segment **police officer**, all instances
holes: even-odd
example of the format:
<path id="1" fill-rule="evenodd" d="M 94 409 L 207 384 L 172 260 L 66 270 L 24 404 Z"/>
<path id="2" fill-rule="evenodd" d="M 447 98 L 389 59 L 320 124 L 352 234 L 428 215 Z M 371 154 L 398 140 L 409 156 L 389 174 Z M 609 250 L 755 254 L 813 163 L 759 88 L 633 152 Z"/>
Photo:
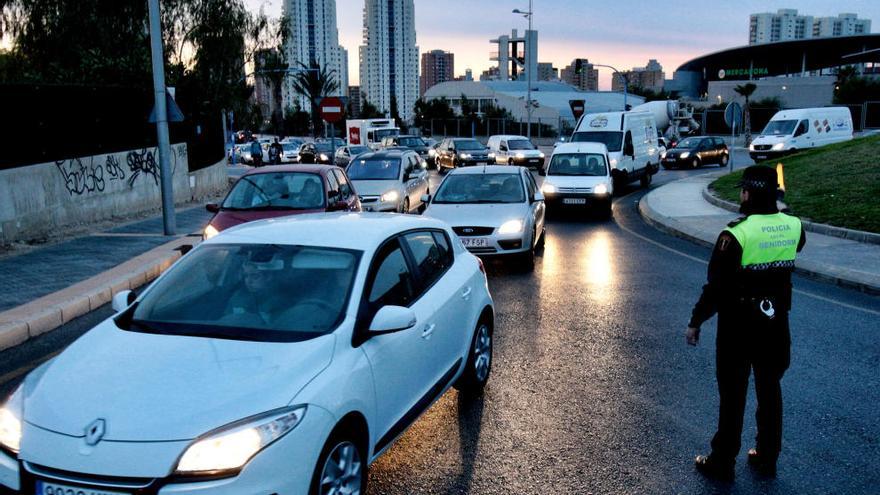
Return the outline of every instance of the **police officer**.
<path id="1" fill-rule="evenodd" d="M 756 446 L 748 452 L 749 464 L 761 474 L 775 476 L 777 458 L 781 449 L 782 415 L 781 379 L 789 364 L 790 342 L 788 315 L 791 304 L 791 275 L 796 255 L 803 247 L 805 238 L 799 219 L 778 211 L 776 202 L 777 186 L 776 170 L 763 166 L 751 166 L 744 171 L 740 192 L 742 218 L 733 222 L 719 235 L 708 268 L 708 280 L 696 305 L 686 331 L 687 344 L 697 345 L 701 324 L 718 312 L 718 332 L 716 342 L 716 375 L 720 399 L 718 429 L 711 443 L 711 455 L 696 457 L 696 470 L 707 476 L 727 481 L 733 480 L 735 460 L 740 450 L 743 419 L 750 372 L 754 372 L 757 407 L 756 415 L 757 429 Z"/>

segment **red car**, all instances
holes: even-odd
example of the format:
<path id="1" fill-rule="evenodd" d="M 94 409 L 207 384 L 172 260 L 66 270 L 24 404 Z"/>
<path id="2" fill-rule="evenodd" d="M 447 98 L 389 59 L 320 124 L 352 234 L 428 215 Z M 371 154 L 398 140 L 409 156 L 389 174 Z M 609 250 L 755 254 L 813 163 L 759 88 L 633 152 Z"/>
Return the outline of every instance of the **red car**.
<path id="1" fill-rule="evenodd" d="M 343 169 L 328 165 L 293 165 L 266 167 L 252 170 L 239 178 L 221 204 L 208 204 L 205 209 L 215 214 L 204 231 L 205 238 L 209 238 L 224 230 L 239 224 L 257 220 L 307 213 L 339 211 L 361 211 L 361 204 L 357 194 Z"/>

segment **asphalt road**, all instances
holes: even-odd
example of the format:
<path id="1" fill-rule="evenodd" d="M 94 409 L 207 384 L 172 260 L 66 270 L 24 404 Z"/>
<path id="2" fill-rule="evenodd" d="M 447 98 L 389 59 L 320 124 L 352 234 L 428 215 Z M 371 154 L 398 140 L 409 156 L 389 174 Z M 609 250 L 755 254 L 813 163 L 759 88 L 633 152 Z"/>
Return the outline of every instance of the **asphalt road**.
<path id="1" fill-rule="evenodd" d="M 371 492 L 379 494 L 538 493 L 608 494 L 681 493 L 783 494 L 876 493 L 880 482 L 880 348 L 880 299 L 795 276 L 792 365 L 783 382 L 785 401 L 784 447 L 777 480 L 759 480 L 741 461 L 733 486 L 706 481 L 693 470 L 692 456 L 706 452 L 716 422 L 717 404 L 714 376 L 714 319 L 706 323 L 699 347 L 685 346 L 683 330 L 704 280 L 709 250 L 653 230 L 639 218 L 635 205 L 644 192 L 634 187 L 617 195 L 613 221 L 566 216 L 550 218 L 545 246 L 534 273 L 518 273 L 502 262 L 488 262 L 490 287 L 496 303 L 497 321 L 492 378 L 482 400 L 462 401 L 454 390 L 446 394 L 371 468 Z M 34 363 L 56 352 L 111 311 L 106 307 L 0 356 L 0 393 L 7 393 Z M 750 390 L 743 445 L 748 449 L 754 430 L 754 392 Z M 660 171 L 654 185 L 716 168 L 693 171 Z"/>

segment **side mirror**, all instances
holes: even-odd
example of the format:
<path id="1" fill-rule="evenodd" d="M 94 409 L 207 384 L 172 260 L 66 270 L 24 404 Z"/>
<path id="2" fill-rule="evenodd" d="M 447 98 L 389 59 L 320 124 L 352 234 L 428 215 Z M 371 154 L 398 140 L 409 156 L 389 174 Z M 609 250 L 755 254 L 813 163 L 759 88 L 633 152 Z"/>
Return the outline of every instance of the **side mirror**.
<path id="1" fill-rule="evenodd" d="M 544 198 L 545 199 L 543 195 L 540 191 L 536 191 L 533 197 L 532 202 L 535 202 L 544 201 Z"/>
<path id="2" fill-rule="evenodd" d="M 337 202 L 332 202 L 328 205 L 327 210 L 328 212 L 339 211 L 343 211 L 348 209 L 348 204 L 344 201 L 335 201 Z"/>
<path id="3" fill-rule="evenodd" d="M 427 204 L 430 202 L 431 196 L 430 194 L 425 194 L 421 196 L 420 199 L 422 203 Z"/>
<path id="4" fill-rule="evenodd" d="M 538 169 L 538 175 L 541 176 L 545 176 L 547 175 L 546 170 L 545 168 L 541 167 L 539 168 Z"/>
<path id="5" fill-rule="evenodd" d="M 339 191 L 337 190 L 331 190 L 327 192 L 327 194 L 328 198 L 332 198 L 331 199 L 338 196 L 339 195 Z"/>
<path id="6" fill-rule="evenodd" d="M 114 295 L 112 299 L 112 307 L 113 311 L 118 313 L 123 311 L 126 309 L 135 301 L 137 297 L 136 293 L 130 290 L 123 290 Z"/>
<path id="7" fill-rule="evenodd" d="M 377 312 L 372 321 L 369 328 L 371 333 L 376 334 L 389 333 L 408 329 L 413 327 L 417 324 L 417 319 L 415 313 L 411 309 L 399 306 L 384 306 Z"/>
<path id="8" fill-rule="evenodd" d="M 205 205 L 205 207 L 208 212 L 212 213 L 216 213 L 220 211 L 220 207 L 219 204 L 214 203 L 210 203 Z"/>

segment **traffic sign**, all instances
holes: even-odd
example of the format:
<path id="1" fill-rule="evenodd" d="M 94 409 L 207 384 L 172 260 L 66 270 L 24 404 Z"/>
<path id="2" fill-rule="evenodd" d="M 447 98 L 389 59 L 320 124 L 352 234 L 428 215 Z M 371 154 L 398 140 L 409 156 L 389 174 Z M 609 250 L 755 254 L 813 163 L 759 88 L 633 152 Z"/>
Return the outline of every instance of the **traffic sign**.
<path id="1" fill-rule="evenodd" d="M 334 123 L 339 121 L 343 118 L 345 111 L 345 106 L 341 99 L 337 97 L 326 97 L 321 99 L 319 106 L 322 119 L 329 123 Z"/>
<path id="2" fill-rule="evenodd" d="M 571 110 L 573 114 L 575 120 L 578 120 L 583 114 L 585 110 L 585 100 L 570 100 L 569 102 Z"/>
<path id="3" fill-rule="evenodd" d="M 736 102 L 731 102 L 726 107 L 724 116 L 726 124 L 732 129 L 741 124 L 742 122 L 743 110 L 740 104 Z"/>

